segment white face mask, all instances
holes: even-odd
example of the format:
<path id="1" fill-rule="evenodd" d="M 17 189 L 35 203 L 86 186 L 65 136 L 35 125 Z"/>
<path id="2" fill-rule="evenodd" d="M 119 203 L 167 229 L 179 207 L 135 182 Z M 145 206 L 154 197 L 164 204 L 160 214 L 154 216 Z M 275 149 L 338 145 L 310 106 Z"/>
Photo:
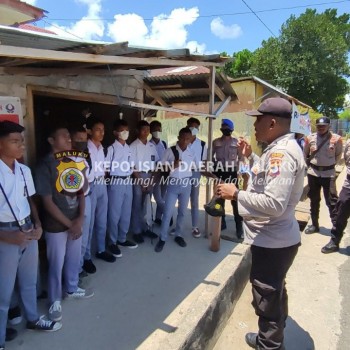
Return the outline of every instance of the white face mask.
<path id="1" fill-rule="evenodd" d="M 128 139 L 129 135 L 129 131 L 123 130 L 125 131 L 118 132 L 117 134 L 119 139 L 120 138 L 122 140 L 126 141 Z"/>
<path id="2" fill-rule="evenodd" d="M 189 128 L 191 131 L 193 136 L 196 136 L 198 134 L 199 130 L 195 127 L 191 127 Z"/>
<path id="3" fill-rule="evenodd" d="M 160 131 L 154 131 L 156 132 L 152 132 L 152 136 L 157 139 L 160 139 L 162 134 L 162 132 Z"/>

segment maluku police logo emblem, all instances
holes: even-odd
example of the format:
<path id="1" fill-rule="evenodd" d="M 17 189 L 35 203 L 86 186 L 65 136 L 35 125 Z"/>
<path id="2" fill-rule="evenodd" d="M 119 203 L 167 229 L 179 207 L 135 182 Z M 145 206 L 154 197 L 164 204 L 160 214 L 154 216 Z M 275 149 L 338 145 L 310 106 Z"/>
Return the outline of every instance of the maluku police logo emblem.
<path id="1" fill-rule="evenodd" d="M 66 192 L 71 194 L 75 194 L 83 189 L 84 185 L 86 182 L 84 174 L 84 170 L 87 168 L 84 161 L 75 162 L 71 160 L 67 162 L 61 161 L 57 167 L 58 172 L 58 176 L 56 182 L 56 188 L 58 192 Z"/>

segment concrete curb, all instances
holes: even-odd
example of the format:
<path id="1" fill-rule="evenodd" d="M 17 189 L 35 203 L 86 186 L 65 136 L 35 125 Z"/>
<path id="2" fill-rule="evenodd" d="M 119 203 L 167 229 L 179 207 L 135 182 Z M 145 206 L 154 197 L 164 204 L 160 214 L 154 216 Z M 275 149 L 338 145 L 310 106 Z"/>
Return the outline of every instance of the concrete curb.
<path id="1" fill-rule="evenodd" d="M 250 246 L 239 243 L 210 274 L 205 279 L 197 288 L 182 301 L 164 321 L 162 329 L 156 330 L 137 348 L 141 350 L 170 350 L 179 349 L 183 350 L 192 349 L 209 349 L 213 348 L 218 338 L 233 310 L 247 282 L 251 264 Z"/>

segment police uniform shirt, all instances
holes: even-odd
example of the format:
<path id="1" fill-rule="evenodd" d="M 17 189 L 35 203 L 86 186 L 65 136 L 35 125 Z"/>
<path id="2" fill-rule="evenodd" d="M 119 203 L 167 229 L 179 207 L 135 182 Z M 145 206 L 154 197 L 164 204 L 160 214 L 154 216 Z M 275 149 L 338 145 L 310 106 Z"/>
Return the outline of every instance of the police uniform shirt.
<path id="1" fill-rule="evenodd" d="M 116 140 L 112 145 L 108 147 L 108 151 L 107 153 L 106 160 L 110 165 L 110 176 L 129 176 L 132 174 L 131 161 L 131 152 L 130 148 L 128 144 L 123 144 Z"/>
<path id="2" fill-rule="evenodd" d="M 252 179 L 246 191 L 239 191 L 237 200 L 239 214 L 244 218 L 245 242 L 257 246 L 269 248 L 280 248 L 292 246 L 300 242 L 300 235 L 299 226 L 294 216 L 295 208 L 300 199 L 303 189 L 305 168 L 305 164 L 302 151 L 294 138 L 294 134 L 287 134 L 277 139 L 268 146 L 264 151 L 258 162 L 255 162 L 251 170 L 252 174 Z M 254 155 L 254 160 L 257 160 L 258 156 Z"/>
<path id="3" fill-rule="evenodd" d="M 176 148 L 179 153 L 180 166 L 171 171 L 168 177 L 181 179 L 191 177 L 192 175 L 192 169 L 197 162 L 195 155 L 189 146 L 183 152 L 180 147 L 176 143 Z M 173 151 L 170 146 L 170 148 L 166 149 L 160 163 L 164 164 L 162 165 L 169 164 L 173 165 L 175 160 L 175 156 Z"/>
<path id="4" fill-rule="evenodd" d="M 35 194 L 35 189 L 33 180 L 30 169 L 26 166 L 15 161 L 14 172 L 0 159 L 0 182 L 16 216 L 19 221 L 24 219 L 30 215 L 30 207 L 27 196 L 31 196 Z M 0 222 L 6 223 L 9 222 L 15 222 L 16 220 L 14 217 L 2 191 L 0 191 Z M 24 174 L 22 176 L 21 168 Z M 26 184 L 27 190 L 24 188 Z"/>
<path id="5" fill-rule="evenodd" d="M 155 145 L 148 141 L 144 144 L 140 139 L 136 139 L 130 146 L 132 163 L 136 171 L 143 172 L 147 172 L 155 170 L 156 162 L 160 160 L 158 154 Z"/>
<path id="6" fill-rule="evenodd" d="M 189 146 L 196 158 L 196 168 L 199 169 L 200 163 L 202 161 L 208 160 L 207 159 L 207 147 L 205 144 L 203 148 L 202 147 L 202 141 L 198 138 L 196 137 L 194 141 Z"/>
<path id="7" fill-rule="evenodd" d="M 166 149 L 167 149 L 165 141 L 160 140 L 158 141 L 160 142 L 156 143 L 153 138 L 150 141 L 156 148 L 159 159 L 161 159 Z"/>
<path id="8" fill-rule="evenodd" d="M 331 139 L 326 142 L 315 156 L 311 161 L 311 164 L 318 166 L 331 166 L 336 164 L 340 160 L 342 153 L 342 141 L 340 136 L 332 133 Z M 329 137 L 327 133 L 321 136 L 316 133 L 314 133 L 306 137 L 304 149 L 304 155 L 306 159 L 312 152 L 316 151 L 319 146 L 324 140 L 325 138 Z M 318 177 L 335 177 L 335 169 L 323 170 L 314 169 L 311 165 L 306 172 L 309 174 Z"/>
<path id="9" fill-rule="evenodd" d="M 94 176 L 94 178 L 97 178 L 105 175 L 104 167 L 105 163 L 105 157 L 103 147 L 101 144 L 98 148 L 91 140 L 88 140 L 88 148 L 90 155 L 93 175 L 90 175 L 89 182 L 91 182 L 90 180 L 91 176 Z"/>
<path id="10" fill-rule="evenodd" d="M 224 135 L 223 137 L 215 139 L 213 142 L 213 159 L 219 162 L 223 165 L 226 165 L 230 167 L 237 167 L 239 158 L 238 149 L 238 139 L 233 137 L 227 139 Z"/>

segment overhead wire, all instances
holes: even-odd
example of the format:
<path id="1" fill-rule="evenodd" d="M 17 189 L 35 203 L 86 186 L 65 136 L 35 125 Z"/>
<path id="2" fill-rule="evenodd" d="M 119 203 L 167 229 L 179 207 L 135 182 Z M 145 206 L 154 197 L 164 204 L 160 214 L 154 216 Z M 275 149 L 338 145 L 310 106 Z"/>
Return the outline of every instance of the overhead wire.
<path id="1" fill-rule="evenodd" d="M 272 36 L 276 38 L 276 36 L 273 32 L 265 23 L 257 14 L 247 3 L 245 0 L 241 0 L 246 6 L 257 18 L 264 26 L 272 35 Z"/>
<path id="2" fill-rule="evenodd" d="M 340 0 L 338 1 L 326 2 L 311 4 L 287 7 L 275 8 L 259 10 L 254 10 L 255 14 L 260 13 L 265 13 L 284 10 L 291 10 L 295 9 L 313 7 L 327 5 L 338 4 L 343 3 L 350 2 L 350 0 Z M 99 17 L 95 18 L 83 18 L 85 19 L 79 18 L 48 18 L 52 21 L 114 21 L 116 18 L 102 18 Z M 240 15 L 245 15 L 252 14 L 252 11 L 243 11 L 245 12 L 226 13 L 222 13 L 205 15 L 201 15 L 190 17 L 193 18 L 205 18 L 220 17 L 224 17 Z M 158 18 L 158 20 L 178 19 L 170 16 L 165 16 L 161 18 Z M 144 21 L 153 21 L 155 18 L 143 18 Z"/>

